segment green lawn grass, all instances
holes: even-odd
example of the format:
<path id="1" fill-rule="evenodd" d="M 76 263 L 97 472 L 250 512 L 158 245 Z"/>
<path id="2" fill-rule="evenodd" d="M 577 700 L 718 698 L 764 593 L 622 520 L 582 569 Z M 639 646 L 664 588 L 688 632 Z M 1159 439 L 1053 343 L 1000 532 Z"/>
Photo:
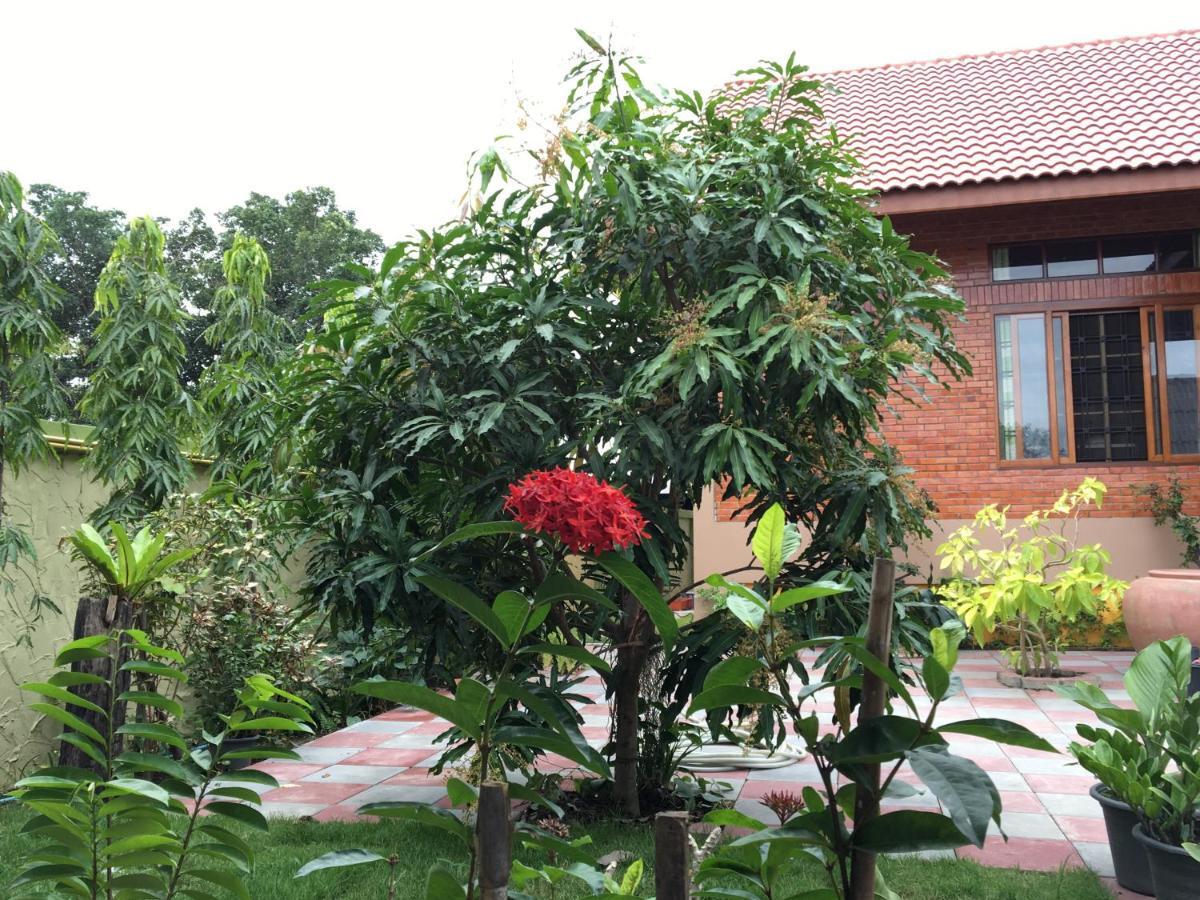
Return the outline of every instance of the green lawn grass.
<path id="1" fill-rule="evenodd" d="M 387 867 L 383 864 L 323 871 L 298 880 L 293 877 L 300 865 L 331 850 L 360 847 L 399 857 L 399 898 L 422 898 L 427 872 L 439 862 L 465 880 L 465 862 L 459 844 L 434 830 L 399 822 L 322 824 L 296 821 L 276 821 L 267 835 L 247 829 L 242 833 L 257 849 L 256 867 L 248 885 L 253 900 L 385 900 Z M 968 861 L 904 859 L 883 862 L 889 886 L 907 900 L 1111 900 L 1111 896 L 1092 873 L 1080 869 L 1048 874 L 984 868 Z M 589 829 L 599 853 L 622 849 L 641 857 L 648 867 L 639 894 L 653 894 L 652 830 L 649 826 L 598 822 Z M 7 886 L 21 868 L 20 860 L 34 843 L 19 833 L 27 814 L 12 805 L 0 808 L 0 897 L 8 896 Z M 786 894 L 821 886 L 823 873 L 811 860 L 797 860 L 794 882 Z M 580 882 L 556 893 L 555 900 L 586 896 L 586 890 Z M 521 856 L 530 864 L 535 861 L 527 852 Z"/>

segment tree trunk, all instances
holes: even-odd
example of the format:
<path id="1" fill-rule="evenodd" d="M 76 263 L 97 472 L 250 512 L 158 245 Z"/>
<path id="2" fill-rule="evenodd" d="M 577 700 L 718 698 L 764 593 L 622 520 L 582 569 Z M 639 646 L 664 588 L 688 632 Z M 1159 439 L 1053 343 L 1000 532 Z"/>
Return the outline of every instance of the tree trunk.
<path id="1" fill-rule="evenodd" d="M 73 639 L 114 632 L 133 627 L 133 607 L 129 600 L 81 596 L 75 619 Z M 110 664 L 112 656 L 99 659 L 81 660 L 71 664 L 72 671 L 96 675 L 106 680 L 107 684 L 83 684 L 70 688 L 71 692 L 105 709 L 109 707 L 108 685 L 112 685 L 118 696 L 129 689 L 131 672 L 117 672 L 114 682 Z M 114 703 L 111 723 L 99 714 L 79 707 L 73 707 L 72 712 L 109 739 L 111 746 L 110 754 L 114 757 L 121 752 L 121 738 L 115 733 L 125 722 L 125 703 Z M 59 764 L 63 765 L 99 771 L 97 763 L 69 742 L 61 745 Z M 129 657 L 128 645 L 123 639 L 115 655 L 115 666 L 119 669 Z"/>
<path id="2" fill-rule="evenodd" d="M 642 677 L 648 654 L 647 642 L 650 638 L 646 620 L 636 599 L 626 594 L 623 604 L 624 612 L 622 625 L 623 639 L 618 645 L 616 666 L 614 671 L 615 687 L 613 694 L 614 742 L 614 790 L 619 810 L 628 818 L 637 818 L 641 814 L 638 785 L 639 731 L 639 703 Z"/>

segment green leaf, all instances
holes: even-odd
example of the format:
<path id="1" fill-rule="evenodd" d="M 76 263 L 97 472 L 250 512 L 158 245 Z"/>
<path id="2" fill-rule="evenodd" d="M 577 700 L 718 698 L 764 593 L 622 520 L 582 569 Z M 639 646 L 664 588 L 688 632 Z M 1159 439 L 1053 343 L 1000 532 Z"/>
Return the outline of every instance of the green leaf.
<path id="1" fill-rule="evenodd" d="M 104 658 L 108 656 L 107 650 L 103 649 L 110 643 L 111 639 L 108 635 L 94 635 L 70 642 L 60 649 L 55 658 L 55 666 L 59 667 L 68 665 L 77 661 Z"/>
<path id="2" fill-rule="evenodd" d="M 830 758 L 837 767 L 884 762 L 899 759 L 909 750 L 929 743 L 940 742 L 937 734 L 929 730 L 920 721 L 902 716 L 883 715 L 859 724 L 831 749 Z"/>
<path id="3" fill-rule="evenodd" d="M 619 607 L 604 594 L 584 584 L 568 573 L 558 569 L 550 573 L 535 594 L 535 600 L 540 603 L 552 604 L 564 600 L 573 600 L 591 603 L 614 612 L 619 612 Z"/>
<path id="4" fill-rule="evenodd" d="M 922 678 L 930 698 L 936 701 L 943 700 L 950 686 L 951 681 L 949 673 L 934 656 L 930 655 L 924 659 L 922 666 Z"/>
<path id="5" fill-rule="evenodd" d="M 422 686 L 404 682 L 386 681 L 368 681 L 356 684 L 351 688 L 357 693 L 415 707 L 432 713 L 454 724 L 473 739 L 478 740 L 480 736 L 480 725 L 478 719 L 467 706 Z"/>
<path id="6" fill-rule="evenodd" d="M 104 736 L 96 729 L 68 711 L 54 704 L 37 702 L 29 704 L 29 708 L 35 711 L 40 712 L 47 716 L 95 741 L 98 745 L 105 746 L 107 742 Z"/>
<path id="7" fill-rule="evenodd" d="M 473 838 L 471 830 L 449 810 L 414 802 L 402 801 L 387 801 L 367 804 L 358 809 L 358 814 L 410 821 L 438 828 L 455 836 L 467 847 L 471 846 Z"/>
<path id="8" fill-rule="evenodd" d="M 207 813 L 224 816 L 235 820 L 243 824 L 264 832 L 270 830 L 266 819 L 259 810 L 250 805 L 228 801 L 213 801 L 206 804 L 205 809 Z"/>
<path id="9" fill-rule="evenodd" d="M 937 813 L 919 811 L 903 810 L 886 813 L 866 823 L 852 833 L 851 842 L 853 847 L 876 853 L 903 853 L 927 850 L 956 849 L 968 842 L 950 818 Z"/>
<path id="10" fill-rule="evenodd" d="M 179 702 L 166 697 L 156 691 L 127 691 L 118 696 L 118 700 L 124 702 L 131 702 L 139 705 L 157 708 L 165 711 L 176 718 L 182 718 L 184 714 L 183 706 Z"/>
<path id="11" fill-rule="evenodd" d="M 1200 862 L 1200 844 L 1191 842 L 1183 842 L 1181 846 L 1192 858 L 1198 862 Z"/>
<path id="12" fill-rule="evenodd" d="M 1164 709 L 1173 707 L 1186 696 L 1191 672 L 1190 645 L 1186 637 L 1178 636 L 1168 640 L 1158 641 L 1141 650 L 1134 658 L 1124 677 L 1124 684 L 1138 710 L 1150 719 Z"/>
<path id="13" fill-rule="evenodd" d="M 507 648 L 517 643 L 524 635 L 533 630 L 541 623 L 532 611 L 533 603 L 517 591 L 507 590 L 497 595 L 492 607 L 495 614 L 503 624 L 507 638 L 504 643 Z M 548 604 L 540 608 L 540 620 L 544 619 L 549 610 Z"/>
<path id="14" fill-rule="evenodd" d="M 1001 743 L 1054 753 L 1059 752 L 1057 748 L 1044 739 L 1023 726 L 1006 720 L 990 718 L 980 718 L 955 722 L 936 726 L 937 733 L 959 733 L 983 738 Z"/>
<path id="15" fill-rule="evenodd" d="M 188 868 L 187 875 L 191 878 L 196 878 L 218 886 L 228 891 L 240 900 L 252 900 L 241 876 L 234 872 L 223 870 Z"/>
<path id="16" fill-rule="evenodd" d="M 496 744 L 509 744 L 539 749 L 555 753 L 573 761 L 604 778 L 611 778 L 611 773 L 607 761 L 593 748 L 585 744 L 581 746 L 560 733 L 544 728 L 521 726 L 504 726 L 495 730 L 493 737 Z"/>
<path id="17" fill-rule="evenodd" d="M 201 782 L 194 771 L 190 770 L 180 762 L 169 756 L 128 751 L 121 754 L 116 761 L 118 766 L 135 771 L 153 771 L 168 775 L 181 781 L 196 786 Z"/>
<path id="18" fill-rule="evenodd" d="M 484 627 L 490 632 L 505 646 L 509 645 L 508 633 L 504 624 L 492 609 L 472 591 L 450 580 L 427 574 L 416 579 L 421 584 L 448 602 L 462 610 L 476 622 Z"/>
<path id="19" fill-rule="evenodd" d="M 778 577 L 783 564 L 782 551 L 786 521 L 784 511 L 776 502 L 763 513 L 752 535 L 751 544 L 752 551 L 767 577 L 773 580 Z"/>
<path id="20" fill-rule="evenodd" d="M 767 827 L 766 824 L 745 814 L 732 809 L 718 809 L 710 812 L 705 816 L 703 821 L 709 824 L 748 829 L 752 831 L 757 831 Z"/>
<path id="21" fill-rule="evenodd" d="M 730 684 L 723 684 L 700 692 L 693 700 L 689 710 L 689 714 L 709 709 L 748 705 L 783 706 L 783 699 L 775 694 L 755 688 Z"/>
<path id="22" fill-rule="evenodd" d="M 413 558 L 414 563 L 423 559 L 450 545 L 480 537 L 497 534 L 519 534 L 523 532 L 523 527 L 520 523 L 513 521 L 492 521 L 494 522 L 473 523 L 455 531 L 430 548 Z"/>
<path id="23" fill-rule="evenodd" d="M 524 654 L 542 654 L 565 658 L 590 667 L 598 672 L 611 672 L 611 666 L 599 656 L 581 647 L 570 645 L 541 643 L 522 647 L 519 653 Z"/>
<path id="24" fill-rule="evenodd" d="M 100 714 L 107 719 L 107 714 L 105 710 L 96 704 L 80 697 L 69 691 L 55 685 L 46 683 L 26 683 L 21 685 L 22 690 L 39 694 L 53 700 L 57 700 L 62 703 L 77 706 Z"/>
<path id="25" fill-rule="evenodd" d="M 449 799 L 453 806 L 467 806 L 475 803 L 478 798 L 478 793 L 475 787 L 457 778 L 452 777 L 447 780 L 446 786 Z"/>
<path id="26" fill-rule="evenodd" d="M 351 866 L 380 861 L 386 861 L 385 857 L 370 851 L 359 849 L 333 851 L 306 863 L 297 871 L 294 877 L 299 878 L 304 877 L 314 872 L 326 869 Z"/>
<path id="27" fill-rule="evenodd" d="M 430 869 L 426 884 L 425 900 L 465 900 L 466 894 L 459 882 L 451 873 L 440 867 L 434 867 Z"/>
<path id="28" fill-rule="evenodd" d="M 166 806 L 170 804 L 170 795 L 160 786 L 147 780 L 135 778 L 116 778 L 104 783 L 104 795 L 115 794 L 130 794 L 144 797 Z"/>
<path id="29" fill-rule="evenodd" d="M 169 745 L 186 752 L 187 744 L 174 728 L 162 724 L 132 722 L 121 726 L 118 730 L 119 734 L 142 738 Z"/>
<path id="30" fill-rule="evenodd" d="M 960 832 L 977 847 L 982 847 L 987 835 L 988 823 L 993 814 L 996 799 L 995 788 L 987 774 L 971 760 L 949 754 L 944 747 L 929 746 L 907 752 L 906 758 L 916 774 L 935 795 Z"/>
<path id="31" fill-rule="evenodd" d="M 764 668 L 764 663 L 759 660 L 740 656 L 734 656 L 721 661 L 714 666 L 705 677 L 702 689 L 706 691 L 724 685 L 735 685 L 742 686 L 746 685 L 750 677 Z"/>
<path id="32" fill-rule="evenodd" d="M 608 551 L 597 558 L 598 564 L 602 567 L 636 597 L 646 611 L 654 625 L 663 643 L 664 651 L 669 653 L 678 635 L 678 625 L 674 615 L 662 595 L 651 580 L 630 561 L 612 551 Z"/>
<path id="33" fill-rule="evenodd" d="M 952 673 L 957 665 L 959 645 L 965 634 L 963 627 L 959 622 L 950 622 L 930 630 L 930 639 L 932 650 L 932 656 L 947 674 Z"/>
<path id="34" fill-rule="evenodd" d="M 811 584 L 784 591 L 772 598 L 770 602 L 770 609 L 773 614 L 778 614 L 798 604 L 822 597 L 844 593 L 850 590 L 848 586 L 835 582 L 822 580 Z"/>
<path id="35" fill-rule="evenodd" d="M 312 733 L 312 729 L 304 723 L 278 716 L 269 716 L 245 720 L 228 726 L 230 731 L 278 731 Z"/>

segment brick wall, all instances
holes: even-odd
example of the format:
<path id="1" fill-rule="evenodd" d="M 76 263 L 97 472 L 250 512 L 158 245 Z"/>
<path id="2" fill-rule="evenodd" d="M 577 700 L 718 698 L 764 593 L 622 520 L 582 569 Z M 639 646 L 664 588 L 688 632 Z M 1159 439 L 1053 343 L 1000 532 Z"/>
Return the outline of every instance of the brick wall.
<path id="1" fill-rule="evenodd" d="M 899 420 L 885 412 L 885 434 L 901 449 L 907 464 L 916 470 L 917 481 L 933 496 L 941 519 L 970 518 L 979 507 L 990 502 L 1011 503 L 1018 514 L 1049 503 L 1063 488 L 1076 485 L 1086 474 L 1098 477 L 1111 489 L 1101 516 L 1146 515 L 1145 501 L 1133 492 L 1134 485 L 1179 475 L 1192 484 L 1193 496 L 1200 501 L 1200 466 L 1147 463 L 1091 464 L 1006 467 L 999 463 L 993 355 L 993 315 L 1007 305 L 1062 301 L 1080 301 L 1157 296 L 1200 296 L 1200 272 L 1083 278 L 993 285 L 990 278 L 989 244 L 1019 241 L 1200 228 L 1200 192 L 1060 202 L 898 216 L 893 219 L 896 230 L 911 234 L 916 248 L 935 253 L 949 265 L 967 305 L 967 321 L 955 329 L 960 345 L 972 358 L 975 375 L 945 392 L 934 392 L 931 403 L 918 407 L 899 404 Z M 718 502 L 717 517 L 720 522 L 732 519 L 736 501 Z"/>

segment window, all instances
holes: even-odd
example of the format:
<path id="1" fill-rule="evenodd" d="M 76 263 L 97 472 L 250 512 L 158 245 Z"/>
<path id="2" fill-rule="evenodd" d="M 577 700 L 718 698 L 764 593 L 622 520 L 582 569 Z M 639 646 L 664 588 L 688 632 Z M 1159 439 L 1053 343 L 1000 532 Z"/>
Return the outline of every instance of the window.
<path id="1" fill-rule="evenodd" d="M 1188 232 L 1075 239 L 1013 244 L 992 247 L 992 281 L 1031 280 L 1190 270 L 1197 268 L 1200 261 L 1200 232 Z"/>
<path id="2" fill-rule="evenodd" d="M 996 371 L 1000 459 L 1015 462 L 1116 462 L 1200 457 L 1200 305 L 1179 306 L 1159 303 L 1128 309 L 1082 310 L 1068 309 L 1001 315 L 995 317 Z"/>

